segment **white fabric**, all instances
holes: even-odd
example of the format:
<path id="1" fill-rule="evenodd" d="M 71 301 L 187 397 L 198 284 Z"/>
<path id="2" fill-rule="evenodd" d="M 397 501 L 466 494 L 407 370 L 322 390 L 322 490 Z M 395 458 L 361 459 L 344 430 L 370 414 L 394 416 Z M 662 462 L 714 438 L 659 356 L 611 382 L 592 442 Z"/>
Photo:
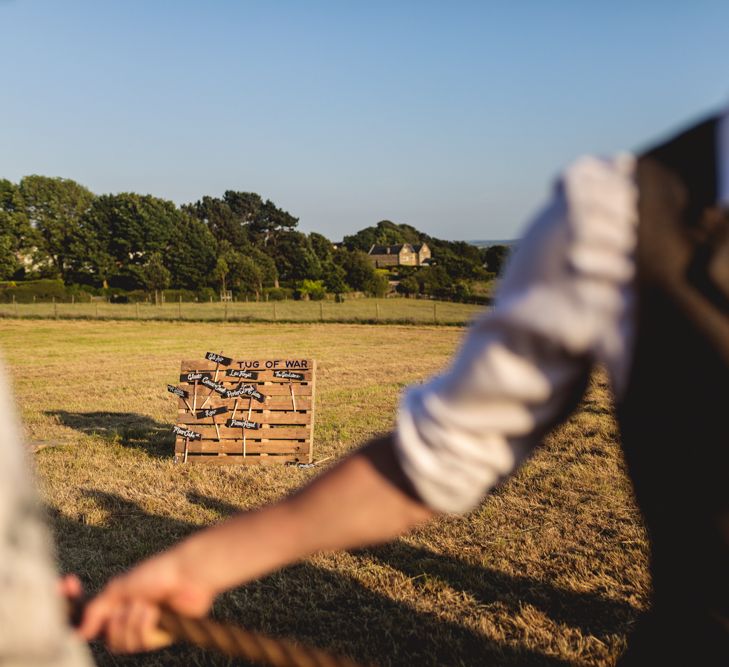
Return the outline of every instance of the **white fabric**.
<path id="1" fill-rule="evenodd" d="M 53 557 L 53 548 L 25 455 L 20 428 L 12 401 L 12 394 L 3 370 L 0 366 L 0 451 L 2 458 L 0 469 L 0 665 L 11 667 L 90 667 L 92 661 L 86 647 L 74 636 L 65 620 L 60 597 L 57 593 L 58 576 Z"/>
<path id="2" fill-rule="evenodd" d="M 396 449 L 404 471 L 425 503 L 439 512 L 463 512 L 473 508 L 492 487 L 511 473 L 539 442 L 545 433 L 569 413 L 581 396 L 592 365 L 599 362 L 607 367 L 615 395 L 623 393 L 631 360 L 635 318 L 634 259 L 637 225 L 637 191 L 634 180 L 635 158 L 626 154 L 610 160 L 584 157 L 565 170 L 554 191 L 553 199 L 529 228 L 508 265 L 493 309 L 474 323 L 448 371 L 425 384 L 408 389 L 401 402 L 395 434 Z M 729 110 L 722 117 L 718 128 L 719 196 L 729 202 Z"/>

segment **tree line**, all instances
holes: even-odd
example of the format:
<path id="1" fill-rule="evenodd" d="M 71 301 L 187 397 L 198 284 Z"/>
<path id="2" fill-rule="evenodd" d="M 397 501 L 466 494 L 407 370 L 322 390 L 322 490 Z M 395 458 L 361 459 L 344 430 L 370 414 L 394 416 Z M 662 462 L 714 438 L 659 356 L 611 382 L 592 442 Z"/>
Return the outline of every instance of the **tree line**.
<path id="1" fill-rule="evenodd" d="M 387 292 L 392 272 L 375 269 L 366 254 L 372 244 L 429 243 L 434 265 L 417 269 L 401 267 L 395 270 L 403 294 L 435 294 L 449 299 L 462 297 L 470 281 L 485 280 L 499 271 L 506 249 L 500 246 L 483 250 L 464 242 L 441 241 L 420 232 L 413 227 L 384 221 L 345 238 L 338 248 L 323 235 L 298 231 L 298 218 L 255 193 L 228 190 L 220 197 L 206 196 L 193 203 L 181 205 L 150 195 L 127 193 L 96 195 L 74 180 L 31 175 L 16 183 L 0 178 L 0 280 L 60 279 L 65 284 L 115 292 L 142 290 L 158 293 L 168 288 L 198 292 L 224 290 L 259 298 L 265 290 L 296 289 L 299 295 L 322 299 L 326 292 L 337 294 L 355 290 L 382 297 Z"/>

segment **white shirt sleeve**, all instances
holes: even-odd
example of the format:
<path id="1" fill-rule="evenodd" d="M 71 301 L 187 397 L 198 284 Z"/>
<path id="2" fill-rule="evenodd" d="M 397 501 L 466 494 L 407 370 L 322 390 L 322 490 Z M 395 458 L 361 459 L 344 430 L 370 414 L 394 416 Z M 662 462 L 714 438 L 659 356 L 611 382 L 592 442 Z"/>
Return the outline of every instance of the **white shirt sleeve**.
<path id="1" fill-rule="evenodd" d="M 566 170 L 557 185 L 551 202 L 533 222 L 508 265 L 492 310 L 476 320 L 449 369 L 423 385 L 410 388 L 401 401 L 395 435 L 396 451 L 404 471 L 425 503 L 436 511 L 463 512 L 473 508 L 480 499 L 523 461 L 548 430 L 565 418 L 581 398 L 593 362 L 604 361 L 619 386 L 629 352 L 632 305 L 636 216 L 636 192 L 633 180 L 634 160 L 628 155 L 608 161 L 584 157 Z"/>

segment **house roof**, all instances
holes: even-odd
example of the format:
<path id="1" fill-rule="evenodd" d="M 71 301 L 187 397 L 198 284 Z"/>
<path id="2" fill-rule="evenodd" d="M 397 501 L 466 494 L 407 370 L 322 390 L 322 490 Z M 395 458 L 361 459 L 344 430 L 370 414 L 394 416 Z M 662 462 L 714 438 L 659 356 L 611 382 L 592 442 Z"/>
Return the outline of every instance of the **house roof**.
<path id="1" fill-rule="evenodd" d="M 407 249 L 412 250 L 412 246 L 406 243 L 404 244 L 399 244 L 387 246 L 388 245 L 373 245 L 370 249 L 368 254 L 373 255 L 384 255 L 393 254 L 398 255 L 403 248 Z"/>

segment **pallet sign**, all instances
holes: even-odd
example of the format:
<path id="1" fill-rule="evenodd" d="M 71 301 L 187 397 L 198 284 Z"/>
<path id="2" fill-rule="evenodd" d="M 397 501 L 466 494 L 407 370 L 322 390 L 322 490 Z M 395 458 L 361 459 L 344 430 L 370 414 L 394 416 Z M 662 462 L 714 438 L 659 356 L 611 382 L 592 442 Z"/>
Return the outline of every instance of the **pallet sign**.
<path id="1" fill-rule="evenodd" d="M 175 461 L 184 463 L 268 465 L 292 462 L 311 463 L 313 452 L 314 403 L 315 397 L 315 361 L 310 359 L 269 359 L 235 360 L 209 352 L 203 361 L 182 361 L 179 386 L 169 385 L 167 390 L 178 397 L 178 418 L 176 427 Z"/>

